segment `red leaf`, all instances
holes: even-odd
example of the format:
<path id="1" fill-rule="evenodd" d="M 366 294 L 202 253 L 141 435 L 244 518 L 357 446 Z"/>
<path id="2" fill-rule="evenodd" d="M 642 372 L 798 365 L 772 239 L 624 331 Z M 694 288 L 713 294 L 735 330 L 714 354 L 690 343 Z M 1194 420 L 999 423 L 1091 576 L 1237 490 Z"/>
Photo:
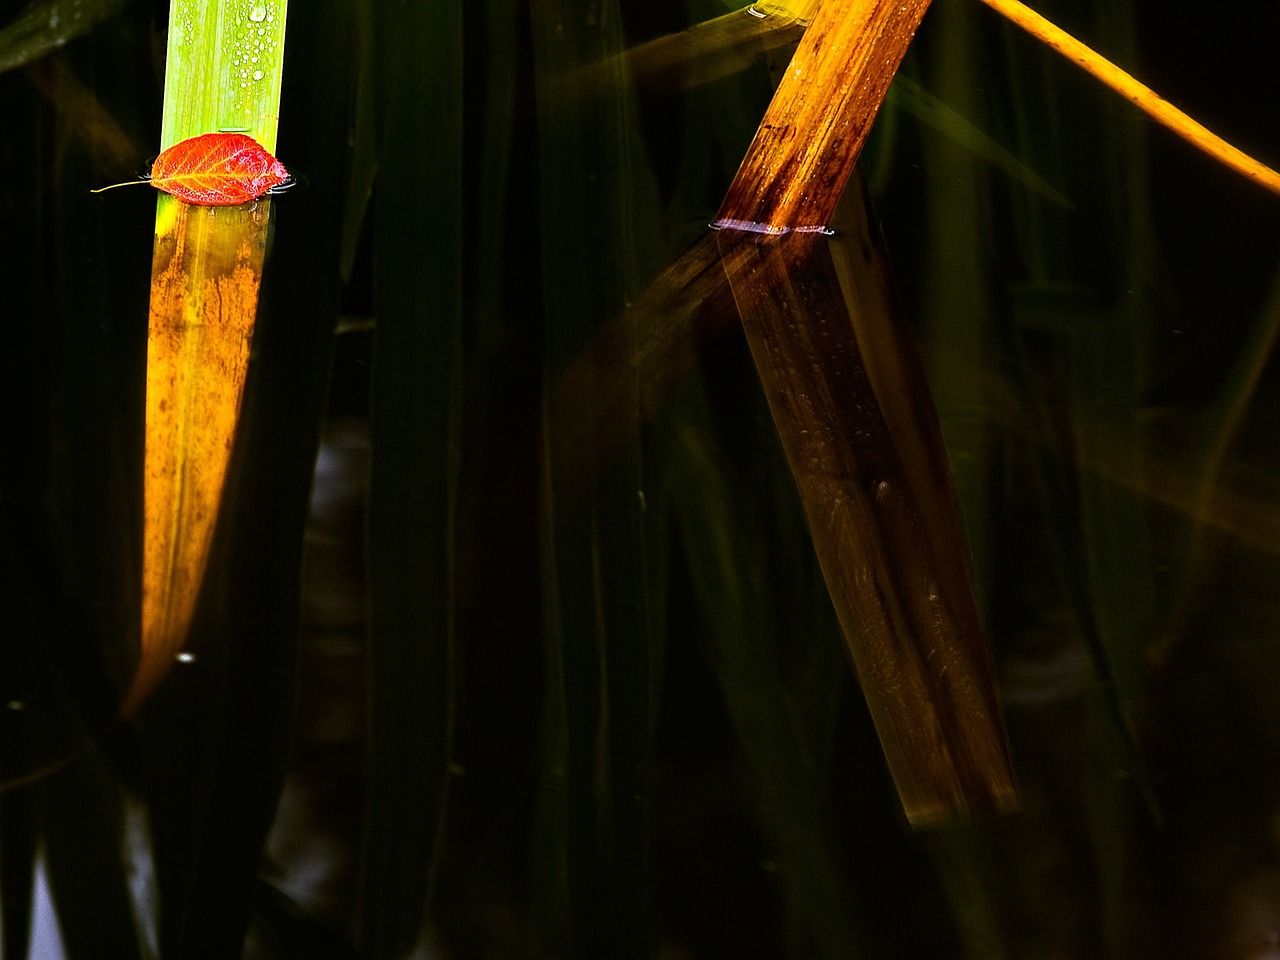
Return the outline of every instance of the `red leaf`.
<path id="1" fill-rule="evenodd" d="M 164 150 L 153 163 L 150 179 L 152 185 L 190 204 L 207 205 L 237 205 L 260 197 L 290 179 L 285 167 L 252 138 L 241 133 L 209 133 L 186 139 Z"/>

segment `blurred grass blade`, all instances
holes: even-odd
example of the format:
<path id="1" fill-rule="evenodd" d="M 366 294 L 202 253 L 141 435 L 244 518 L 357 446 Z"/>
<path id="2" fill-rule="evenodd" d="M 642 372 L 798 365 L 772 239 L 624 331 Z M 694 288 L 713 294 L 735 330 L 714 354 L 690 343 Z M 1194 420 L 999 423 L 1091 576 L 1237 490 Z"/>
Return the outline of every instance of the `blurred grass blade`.
<path id="1" fill-rule="evenodd" d="M 673 509 L 707 631 L 709 657 L 744 754 L 748 759 L 768 824 L 778 846 L 788 899 L 801 928 L 793 932 L 793 939 L 805 947 L 799 955 L 841 960 L 859 955 L 858 940 L 850 914 L 854 895 L 841 874 L 823 806 L 825 757 L 815 757 L 790 704 L 780 665 L 799 652 L 795 641 L 801 630 L 792 617 L 770 608 L 768 550 L 757 518 L 748 511 L 712 438 L 706 402 L 700 391 L 690 389 L 684 393 L 672 470 Z"/>
<path id="2" fill-rule="evenodd" d="M 533 839 L 532 953 L 548 960 L 570 957 L 644 958 L 654 954 L 649 857 L 649 755 L 655 699 L 656 619 L 652 605 L 650 535 L 664 531 L 657 504 L 648 512 L 640 444 L 623 445 L 607 467 L 588 445 L 573 449 L 580 437 L 552 418 L 559 412 L 548 404 L 543 418 L 545 452 L 541 518 L 545 664 L 540 787 Z M 627 311 L 654 265 L 645 261 L 658 248 L 656 216 L 661 204 L 648 169 L 628 83 L 620 58 L 622 15 L 616 0 L 584 9 L 569 0 L 540 0 L 532 5 L 539 155 L 541 255 L 547 391 L 602 323 L 622 314 L 624 340 L 639 341 L 638 319 Z M 632 368 L 608 381 L 587 382 L 586 405 L 612 393 L 635 423 L 642 390 Z M 587 64 L 606 64 L 606 77 L 588 89 L 572 82 Z"/>
<path id="3" fill-rule="evenodd" d="M 1212 484 L 1226 457 L 1226 449 L 1237 432 L 1259 385 L 1280 336 L 1280 270 L 1277 270 L 1272 282 L 1270 293 L 1258 319 L 1251 327 L 1248 336 L 1241 344 L 1237 360 L 1225 380 L 1221 394 L 1207 414 L 1205 431 L 1209 451 L 1203 461 L 1206 465 L 1205 484 Z"/>
<path id="4" fill-rule="evenodd" d="M 714 234 L 707 234 L 653 280 L 627 311 L 604 324 L 559 377 L 549 400 L 549 417 L 561 438 L 565 482 L 583 484 L 588 480 L 593 462 L 607 463 L 638 438 L 640 427 L 652 419 L 685 377 L 695 369 L 699 350 L 729 329 L 736 319 L 731 293 L 722 268 Z M 563 491 L 570 497 L 574 488 Z"/>
<path id="5" fill-rule="evenodd" d="M 125 7 L 124 0 L 32 0 L 15 18 L 0 29 L 0 73 L 34 62 L 92 29 L 97 23 L 114 15 Z"/>
<path id="6" fill-rule="evenodd" d="M 59 57 L 47 57 L 26 71 L 43 95 L 65 116 L 93 158 L 98 168 L 107 178 L 122 180 L 137 175 L 140 151 L 93 92 L 84 86 Z"/>
<path id="7" fill-rule="evenodd" d="M 0 794 L 0 956 L 27 957 L 29 946 L 35 864 L 39 832 L 34 802 L 35 794 L 28 790 Z"/>
<path id="8" fill-rule="evenodd" d="M 205 569 L 239 414 L 265 254 L 270 202 L 265 199 L 237 207 L 191 207 L 163 194 L 158 197 L 148 340 L 142 644 L 137 672 L 122 709 L 125 716 L 137 709 L 166 673 L 186 638 Z M 276 146 L 287 0 L 172 0 L 161 149 L 202 133 L 230 130 L 246 132 L 272 153 Z M 250 73 L 247 57 L 257 57 Z"/>
<path id="9" fill-rule="evenodd" d="M 1058 206 L 1068 208 L 1072 205 L 1061 192 L 1042 178 L 1036 171 L 1000 144 L 976 124 L 940 96 L 900 73 L 895 79 L 887 98 L 889 104 L 899 107 L 967 151 L 989 163 L 1009 178 Z"/>
<path id="10" fill-rule="evenodd" d="M 374 40 L 364 51 L 376 56 L 378 179 L 375 192 L 375 331 L 371 404 L 372 453 L 368 526 L 370 594 L 370 762 L 359 930 L 361 956 L 381 960 L 407 956 L 422 932 L 445 801 L 453 719 L 452 665 L 455 622 L 455 512 L 460 439 L 463 188 L 463 8 L 460 0 L 407 6 L 388 0 L 373 5 Z"/>
<path id="11" fill-rule="evenodd" d="M 939 418 L 944 427 L 962 515 L 972 519 L 968 532 L 979 590 L 994 596 L 990 567 L 994 555 L 988 499 L 996 438 L 984 412 L 988 381 L 974 372 L 990 370 L 999 309 L 993 298 L 982 246 L 973 239 L 988 236 L 991 204 L 988 171 L 978 164 L 970 145 L 946 135 L 944 129 L 930 124 L 920 131 L 925 152 L 921 236 L 929 266 L 911 286 L 919 298 L 919 315 L 914 318 Z M 982 89 L 983 66 L 975 23 L 984 12 L 973 5 L 949 3 L 932 11 L 935 43 L 916 60 L 933 94 L 984 125 L 996 123 L 984 110 Z M 1038 208 L 1053 204 L 1053 213 L 1062 217 L 1069 208 L 1024 178 L 1015 178 L 1011 187 Z"/>
<path id="12" fill-rule="evenodd" d="M 1211 427 L 1203 427 L 1203 448 L 1210 451 L 1203 457 L 1187 455 L 1180 438 L 1175 449 L 1168 439 L 1152 438 L 1140 476 L 1129 469 L 1119 469 L 1113 457 L 1098 457 L 1095 452 L 1115 448 L 1132 449 L 1134 439 L 1125 431 L 1096 424 L 1083 426 L 1091 435 L 1086 447 L 1074 450 L 1074 466 L 1177 512 L 1194 522 L 1203 533 L 1210 530 L 1237 541 L 1238 545 L 1265 554 L 1280 555 L 1280 513 L 1272 485 L 1249 465 L 1230 467 L 1215 457 L 1223 438 Z M 1247 394 L 1247 385 L 1230 376 L 1226 393 L 1235 398 L 1237 389 Z M 1230 436 L 1230 424 L 1209 416 L 1208 421 Z M 1068 464 L 1056 464 L 1058 471 L 1068 469 Z M 1186 411 L 1177 410 L 1176 416 L 1183 420 Z"/>
<path id="13" fill-rule="evenodd" d="M 974 807 L 1011 808 L 1017 801 L 990 660 L 967 573 L 967 557 L 941 436 L 921 369 L 898 317 L 883 260 L 877 259 L 865 219 L 849 224 L 850 241 L 836 241 L 840 270 L 822 241 L 864 138 L 928 2 L 891 10 L 869 3 L 828 2 L 820 10 L 789 66 L 718 216 L 720 250 L 772 414 L 802 497 L 818 556 L 907 814 L 915 825 L 936 823 Z"/>
<path id="14" fill-rule="evenodd" d="M 1280 337 L 1280 271 L 1276 272 L 1267 302 L 1239 348 L 1236 360 L 1224 379 L 1220 394 L 1204 413 L 1199 430 L 1198 451 L 1186 460 L 1200 467 L 1188 478 L 1186 470 L 1170 470 L 1168 462 L 1157 466 L 1148 458 L 1148 468 L 1144 475 L 1145 486 L 1167 492 L 1168 499 L 1188 510 L 1194 523 L 1188 553 L 1193 576 L 1195 566 L 1213 562 L 1212 556 L 1205 553 L 1207 532 L 1212 528 L 1229 533 L 1255 549 L 1272 554 L 1280 549 L 1275 512 L 1269 503 L 1232 490 L 1237 484 L 1223 483 L 1228 451 L 1235 442 Z M 1188 599 L 1196 594 L 1188 589 L 1184 594 Z M 1181 623 L 1181 615 L 1172 622 Z"/>
<path id="15" fill-rule="evenodd" d="M 1143 734 L 1151 705 L 1149 648 L 1164 615 L 1159 601 L 1162 536 L 1151 524 L 1160 515 L 1135 496 L 1147 447 L 1141 426 L 1152 380 L 1145 347 L 1158 325 L 1161 251 L 1156 244 L 1149 198 L 1153 183 L 1146 123 L 1128 104 L 1085 82 L 1040 45 L 1005 29 L 1012 96 L 1019 114 L 1020 151 L 1041 166 L 1057 166 L 1054 177 L 1078 206 L 1070 217 L 1029 195 L 1014 207 L 1030 228 L 1021 236 L 1028 275 L 1009 285 L 999 312 L 987 314 L 992 327 L 1013 320 L 1019 362 L 1005 369 L 1018 380 L 1019 407 L 1038 419 L 1034 449 L 1008 457 L 1007 468 L 1027 471 L 1038 506 L 1024 533 L 1011 531 L 1015 555 L 1005 558 L 1000 585 L 1036 611 L 1008 636 L 1009 663 L 1045 663 L 1057 656 L 1088 656 L 1092 669 L 1081 688 L 1082 724 L 1053 736 L 1081 751 L 1077 777 L 1071 785 L 1085 813 L 1081 848 L 1088 850 L 1091 903 L 1099 918 L 1098 953 L 1117 956 L 1126 950 L 1123 915 L 1131 904 L 1129 881 L 1137 799 L 1151 824 L 1160 824 L 1164 790 L 1148 774 Z M 1083 21 L 1108 49 L 1130 60 L 1136 58 L 1134 10 L 1123 0 L 1082 7 Z M 1098 142 L 1063 135 L 1062 118 L 1090 115 L 1109 135 Z M 1029 797 L 1059 786 L 1039 771 L 1026 778 Z M 940 169 L 936 177 L 938 193 L 953 190 L 954 171 Z M 935 295 L 938 312 L 952 302 L 943 280 Z M 958 231 L 939 228 L 938 250 L 954 242 Z M 1064 234 L 1083 227 L 1088 243 L 1070 242 Z M 1028 752 L 1043 748 L 1043 732 L 1027 743 Z M 1023 444 L 1011 436 L 1010 453 Z M 957 329 L 954 340 L 973 336 Z"/>
<path id="16" fill-rule="evenodd" d="M 1035 410 L 1045 436 L 1058 434 L 1064 408 L 1070 413 L 1069 454 L 1085 471 L 1076 471 L 1051 452 L 1061 441 L 1044 443 L 1033 454 L 1039 476 L 1040 524 L 1050 533 L 1045 542 L 1074 642 L 1088 648 L 1097 682 L 1092 690 L 1104 737 L 1089 742 L 1089 758 L 1097 770 L 1126 769 L 1126 781 L 1103 775 L 1081 783 L 1089 795 L 1100 902 L 1110 911 L 1123 909 L 1119 882 L 1126 869 L 1115 834 L 1135 787 L 1154 822 L 1161 818 L 1157 792 L 1146 770 L 1140 727 L 1150 707 L 1148 648 L 1162 614 L 1157 601 L 1158 577 L 1151 513 L 1133 493 L 1141 485 L 1146 441 L 1140 428 L 1149 374 L 1143 349 L 1155 322 L 1153 299 L 1159 260 L 1148 197 L 1152 180 L 1143 118 L 1122 102 L 1058 69 L 1047 51 L 1010 31 L 1010 70 L 1021 113 L 1021 151 L 1028 156 L 1044 155 L 1061 127 L 1041 105 L 1053 102 L 1064 117 L 1088 110 L 1111 132 L 1104 142 L 1092 144 L 1068 137 L 1054 150 L 1058 181 L 1077 202 L 1093 243 L 1086 256 L 1063 239 L 1075 222 L 1030 196 L 1019 207 L 1029 224 L 1024 245 L 1029 277 L 1012 289 L 1005 309 L 1013 316 L 1026 370 L 1050 357 L 1060 386 L 1046 397 L 1040 374 L 1020 373 L 1023 409 Z M 1095 6 L 1091 23 L 1108 48 L 1134 59 L 1133 13 L 1125 2 Z M 948 172 L 938 172 L 939 190 L 947 189 Z M 939 310 L 950 298 L 940 286 L 937 297 Z"/>
<path id="17" fill-rule="evenodd" d="M 665 36 L 630 49 L 624 55 L 628 69 L 637 85 L 659 91 L 670 91 L 695 86 L 736 74 L 757 61 L 762 54 L 795 42 L 801 37 L 817 5 L 817 0 L 790 4 L 762 2 L 723 15 L 671 35 Z M 598 68 L 589 68 L 579 82 L 588 83 L 603 72 Z"/>
<path id="18" fill-rule="evenodd" d="M 971 825 L 959 824 L 950 829 L 938 831 L 930 836 L 928 845 L 932 852 L 946 897 L 951 907 L 960 942 L 964 945 L 964 956 L 978 960 L 1005 960 L 1012 955 L 1005 945 L 1001 922 L 1000 903 L 995 892 L 995 865 L 990 862 L 989 844 Z"/>
<path id="19" fill-rule="evenodd" d="M 350 24 L 354 37 L 356 73 L 353 79 L 352 106 L 349 135 L 351 143 L 350 171 L 347 178 L 346 193 L 341 231 L 342 243 L 339 269 L 344 282 L 350 282 L 360 240 L 363 235 L 377 172 L 377 63 L 372 47 L 374 36 L 372 0 L 357 0 L 352 6 L 353 18 Z"/>
<path id="20" fill-rule="evenodd" d="M 516 0 L 485 0 L 484 34 L 488 60 L 483 118 L 483 138 L 479 160 L 480 203 L 476 226 L 475 255 L 478 271 L 502 271 L 508 242 L 507 217 L 513 143 L 519 85 L 519 29 L 521 19 Z M 478 343 L 490 349 L 501 339 L 500 320 L 502 315 L 502 284 L 484 282 L 475 292 L 477 299 L 475 310 Z"/>
<path id="21" fill-rule="evenodd" d="M 69 960 L 85 960 L 106 956 L 127 960 L 140 956 L 126 872 L 122 869 L 124 812 L 119 782 L 109 772 L 101 754 L 96 754 L 50 778 L 38 788 L 43 801 L 44 862 L 50 890 L 57 913 L 60 934 Z"/>

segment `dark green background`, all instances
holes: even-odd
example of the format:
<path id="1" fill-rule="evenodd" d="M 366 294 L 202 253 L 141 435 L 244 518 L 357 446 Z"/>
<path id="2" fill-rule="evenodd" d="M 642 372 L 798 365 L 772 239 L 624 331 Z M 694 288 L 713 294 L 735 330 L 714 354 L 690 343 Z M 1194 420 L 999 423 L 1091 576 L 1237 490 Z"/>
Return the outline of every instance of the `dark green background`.
<path id="1" fill-rule="evenodd" d="M 1280 935 L 1277 491 L 1277 383 L 1268 339 L 1280 322 L 1280 201 L 1216 166 L 973 2 L 937 0 L 903 69 L 906 79 L 962 114 L 1017 160 L 999 169 L 975 136 L 947 134 L 931 99 L 892 97 L 864 157 L 905 302 L 930 369 L 966 515 L 980 595 L 1002 679 L 1025 812 L 920 835 L 908 830 L 843 651 L 745 346 L 736 330 L 714 338 L 691 376 L 620 451 L 573 438 L 542 406 L 565 366 L 710 220 L 770 94 L 767 66 L 679 95 L 560 77 L 626 47 L 723 12 L 716 4 L 496 0 L 418 4 L 320 1 L 291 10 L 278 154 L 306 184 L 273 201 L 274 237 L 230 487 L 190 651 L 143 715 L 55 776 L 0 796 L 0 954 L 24 956 L 37 846 L 71 958 L 138 956 L 122 842 L 126 809 L 152 842 L 155 874 L 138 906 L 166 958 L 239 956 L 272 957 L 401 957 L 428 940 L 442 957 L 1255 957 Z M 0 79 L 0 392 L 0 704 L 0 769 L 16 777 L 101 734 L 126 684 L 138 632 L 143 384 L 153 199 L 142 189 L 91 196 L 89 188 L 131 176 L 103 157 L 100 120 L 116 123 L 140 170 L 159 139 L 164 6 L 80 2 L 93 29 Z M 1243 148 L 1278 162 L 1275 3 L 1251 3 L 1219 16 L 1202 4 L 1094 2 L 1039 7 Z M 343 484 L 317 482 L 331 525 L 303 538 L 320 437 Z M 288 880 L 302 865 L 324 864 L 334 882 L 323 897 Z M 49 94 L 68 75 L 97 99 L 88 109 Z M 25 42 L 8 31 L 0 55 L 21 57 Z M 269 863 L 262 853 L 286 782 Z M 1 3 L 0 28 L 27 8 Z M 1193 521 L 1194 503 L 1229 528 Z"/>

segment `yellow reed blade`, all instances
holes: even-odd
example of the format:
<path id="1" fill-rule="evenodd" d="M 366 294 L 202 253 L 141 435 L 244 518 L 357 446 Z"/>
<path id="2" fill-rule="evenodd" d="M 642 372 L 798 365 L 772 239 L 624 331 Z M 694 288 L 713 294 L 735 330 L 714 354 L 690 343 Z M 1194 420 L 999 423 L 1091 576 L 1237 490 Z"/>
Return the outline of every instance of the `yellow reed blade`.
<path id="1" fill-rule="evenodd" d="M 793 3 L 761 2 L 694 25 L 683 31 L 667 35 L 634 47 L 624 54 L 629 75 L 639 86 L 656 90 L 675 90 L 694 86 L 739 73 L 758 60 L 760 55 L 798 41 L 817 7 L 817 0 L 801 0 Z M 586 80 L 597 83 L 606 75 L 604 69 L 598 69 Z"/>
<path id="2" fill-rule="evenodd" d="M 269 213 L 268 201 L 233 207 L 191 206 L 166 197 L 160 202 L 173 208 L 159 215 L 153 262 L 148 347 L 144 481 L 144 569 L 141 656 L 134 679 L 121 714 L 132 714 L 161 680 L 186 640 L 208 557 L 238 419 L 261 278 Z"/>

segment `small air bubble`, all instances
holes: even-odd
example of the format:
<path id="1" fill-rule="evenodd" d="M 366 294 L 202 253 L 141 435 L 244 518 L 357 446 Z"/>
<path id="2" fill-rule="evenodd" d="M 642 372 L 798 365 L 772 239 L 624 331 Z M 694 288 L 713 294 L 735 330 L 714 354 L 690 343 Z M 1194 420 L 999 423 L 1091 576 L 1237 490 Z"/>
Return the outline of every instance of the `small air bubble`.
<path id="1" fill-rule="evenodd" d="M 262 70 L 254 70 L 252 76 L 253 80 L 257 81 L 262 80 L 264 75 Z"/>
<path id="2" fill-rule="evenodd" d="M 249 19 L 256 23 L 260 23 L 267 19 L 267 11 L 264 5 L 259 4 L 252 9 L 249 15 Z"/>
<path id="3" fill-rule="evenodd" d="M 176 654 L 176 660 L 181 663 L 190 663 L 195 662 L 197 656 L 193 653 L 184 651 Z"/>

